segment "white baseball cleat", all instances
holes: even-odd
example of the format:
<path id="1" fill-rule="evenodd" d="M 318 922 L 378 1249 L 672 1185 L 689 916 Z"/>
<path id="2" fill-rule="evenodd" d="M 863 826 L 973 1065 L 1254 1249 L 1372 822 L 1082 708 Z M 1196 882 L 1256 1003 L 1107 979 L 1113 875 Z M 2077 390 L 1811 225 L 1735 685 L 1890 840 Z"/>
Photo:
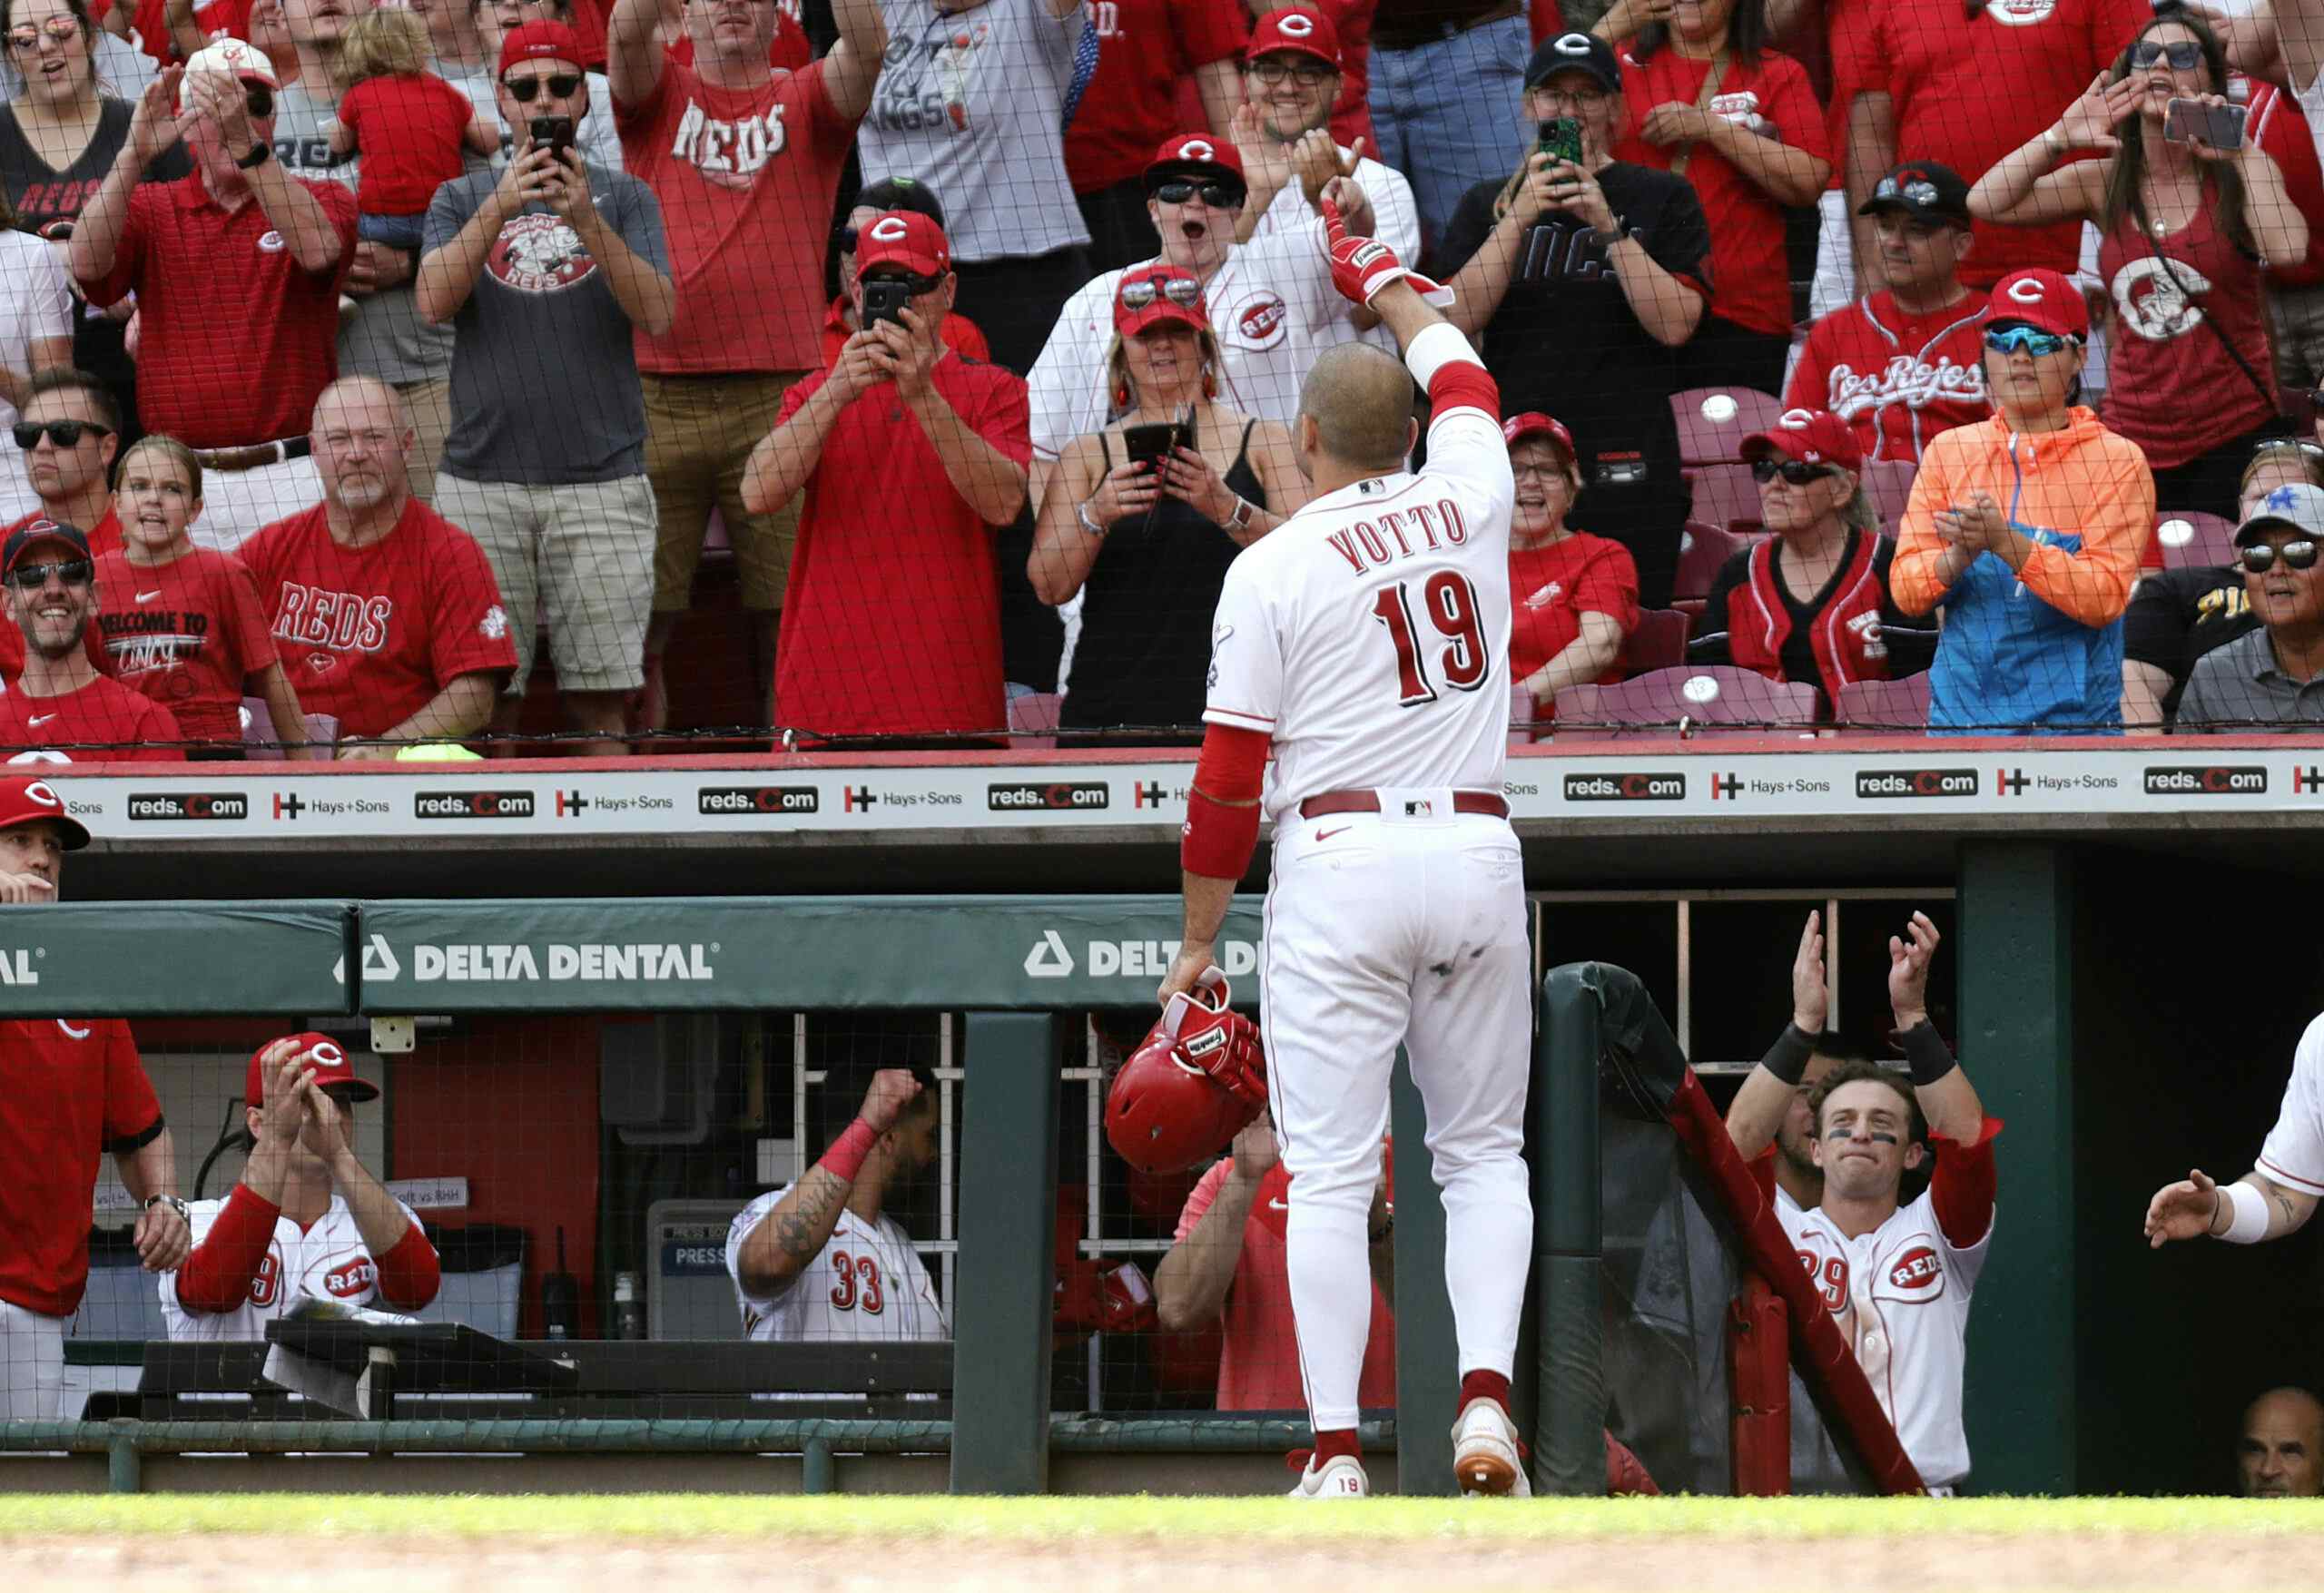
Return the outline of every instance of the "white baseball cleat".
<path id="1" fill-rule="evenodd" d="M 1288 1492 L 1291 1499 L 1330 1500 L 1369 1497 L 1368 1477 L 1360 1460 L 1346 1456 L 1334 1456 L 1318 1464 L 1311 1458 L 1296 1486 Z"/>
<path id="2" fill-rule="evenodd" d="M 1531 1497 L 1530 1483 L 1514 1425 L 1502 1407 L 1491 1398 L 1472 1399 L 1452 1428 L 1455 1474 L 1465 1497 Z"/>

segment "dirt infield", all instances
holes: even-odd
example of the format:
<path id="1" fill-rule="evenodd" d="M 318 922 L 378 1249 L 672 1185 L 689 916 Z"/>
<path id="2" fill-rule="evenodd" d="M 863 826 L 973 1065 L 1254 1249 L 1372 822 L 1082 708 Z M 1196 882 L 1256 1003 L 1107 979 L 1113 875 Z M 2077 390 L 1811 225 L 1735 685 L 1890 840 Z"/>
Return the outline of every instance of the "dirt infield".
<path id="1" fill-rule="evenodd" d="M 1127 1536 L 1101 1542 L 987 1541 L 963 1546 L 815 1536 L 713 1541 L 433 1538 L 420 1534 L 282 1539 L 271 1536 L 0 1538 L 11 1593 L 183 1593 L 192 1573 L 202 1586 L 267 1588 L 292 1566 L 338 1593 L 409 1593 L 419 1588 L 507 1593 L 691 1593 L 746 1588 L 812 1588 L 822 1593 L 903 1588 L 923 1593 L 1022 1589 L 1168 1593 L 1265 1584 L 1269 1593 L 1350 1593 L 1350 1589 L 1541 1592 L 1544 1588 L 1694 1593 L 1709 1588 L 1791 1592 L 1832 1575 L 1829 1559 L 1843 1554 L 1866 1568 L 1909 1568 L 1908 1584 L 1995 1589 L 2236 1589 L 2240 1593 L 2316 1588 L 2319 1535 L 2186 1537 L 2088 1531 L 2014 1538 L 1879 1535 L 1822 1542 L 1713 1536 L 1451 1543 L 1266 1538 L 1243 1543 Z"/>

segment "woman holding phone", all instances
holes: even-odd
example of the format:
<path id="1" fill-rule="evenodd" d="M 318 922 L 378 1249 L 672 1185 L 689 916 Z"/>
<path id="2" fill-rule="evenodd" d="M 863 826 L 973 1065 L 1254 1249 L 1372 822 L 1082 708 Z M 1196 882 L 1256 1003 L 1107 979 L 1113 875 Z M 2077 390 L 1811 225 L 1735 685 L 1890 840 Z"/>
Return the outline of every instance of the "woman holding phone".
<path id="1" fill-rule="evenodd" d="M 1240 549 L 1279 525 L 1310 496 L 1283 425 L 1250 418 L 1216 401 L 1219 353 L 1197 279 L 1181 268 L 1159 262 L 1127 271 L 1117 290 L 1108 372 L 1121 420 L 1068 443 L 1041 508 L 1027 573 L 1038 595 L 1053 607 L 1081 595 L 1085 604 L 1059 719 L 1061 729 L 1186 727 L 1185 743 L 1197 740 L 1206 686 L 1212 618 L 1227 567 Z"/>
<path id="2" fill-rule="evenodd" d="M 2260 280 L 2262 269 L 2297 266 L 2307 254 L 2308 229 L 2270 156 L 2240 137 L 2240 111 L 2223 98 L 2229 74 L 2220 40 L 2197 15 L 2178 10 L 2154 18 L 2051 127 L 1995 165 L 1971 191 L 1971 211 L 1984 221 L 2033 226 L 2081 218 L 2093 223 L 2102 238 L 2098 265 L 2111 300 L 2110 381 L 2099 413 L 2106 427 L 2141 446 L 2153 471 L 2158 507 L 2235 516 L 2239 477 L 2259 438 L 2281 431 Z M 2075 152 L 2097 152 L 2104 158 L 2059 164 Z M 2231 148 L 2203 137 L 2233 134 Z"/>

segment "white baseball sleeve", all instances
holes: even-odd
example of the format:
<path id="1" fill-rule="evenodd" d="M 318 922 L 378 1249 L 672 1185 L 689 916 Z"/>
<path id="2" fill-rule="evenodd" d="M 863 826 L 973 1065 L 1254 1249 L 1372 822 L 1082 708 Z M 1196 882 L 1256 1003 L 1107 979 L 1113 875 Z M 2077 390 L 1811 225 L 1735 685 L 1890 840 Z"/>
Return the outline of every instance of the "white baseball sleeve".
<path id="1" fill-rule="evenodd" d="M 2324 1015 L 2319 1015 L 2307 1028 L 2296 1048 L 2292 1072 L 2287 1085 L 2278 1120 L 2265 1140 L 2257 1165 L 2260 1173 L 2285 1188 L 2324 1198 Z"/>

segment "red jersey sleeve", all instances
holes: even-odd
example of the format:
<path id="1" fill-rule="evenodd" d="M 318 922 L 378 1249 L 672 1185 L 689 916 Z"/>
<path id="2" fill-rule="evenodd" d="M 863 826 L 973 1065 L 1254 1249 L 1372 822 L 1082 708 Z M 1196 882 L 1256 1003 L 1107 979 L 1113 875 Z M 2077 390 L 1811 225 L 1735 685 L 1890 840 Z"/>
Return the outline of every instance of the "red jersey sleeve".
<path id="1" fill-rule="evenodd" d="M 1851 99 L 1855 93 L 1895 93 L 1890 67 L 1896 42 L 1888 25 L 1891 6 L 1884 0 L 1846 0 L 1846 22 L 1833 21 L 1828 27 L 1833 44 L 1833 71 L 1836 88 L 1846 84 Z M 1844 110 L 1838 119 L 1844 127 L 1847 114 Z"/>
<path id="2" fill-rule="evenodd" d="M 107 1022 L 108 1034 L 105 1054 L 103 1133 L 108 1146 L 133 1141 L 141 1144 L 150 1139 L 162 1125 L 162 1110 L 127 1024 L 117 1019 Z"/>
<path id="3" fill-rule="evenodd" d="M 776 423 L 778 427 L 793 418 L 827 379 L 829 373 L 827 369 L 811 374 L 786 389 L 780 406 Z"/>
<path id="4" fill-rule="evenodd" d="M 1232 1168 L 1231 1157 L 1222 1158 L 1205 1173 L 1185 1202 L 1174 1234 L 1174 1244 L 1183 1244 L 1188 1239 L 1214 1202 L 1217 1193 Z"/>
<path id="5" fill-rule="evenodd" d="M 340 252 L 329 275 L 335 289 L 342 285 L 354 262 L 359 243 L 359 212 L 354 191 L 336 181 L 300 179 L 321 204 L 340 241 Z"/>
<path id="6" fill-rule="evenodd" d="M 1824 111 L 1803 68 L 1789 57 L 1770 53 L 1763 56 L 1762 113 L 1768 119 L 1781 143 L 1823 161 L 1834 158 Z"/>
<path id="7" fill-rule="evenodd" d="M 1827 340 L 1818 334 L 1830 317 L 1812 327 L 1802 345 L 1782 399 L 1786 408 L 1822 409 L 1829 408 Z M 1844 306 L 1834 315 L 1852 313 L 1853 306 Z"/>
<path id="8" fill-rule="evenodd" d="M 824 62 L 815 60 L 795 76 L 802 88 L 808 116 L 812 142 L 819 151 L 835 159 L 842 159 L 855 137 L 856 123 L 843 116 L 831 97 L 826 85 Z"/>
<path id="9" fill-rule="evenodd" d="M 1585 565 L 1576 584 L 1574 606 L 1577 613 L 1597 613 L 1614 619 L 1625 637 L 1634 631 L 1640 622 L 1639 583 L 1632 555 L 1620 544 L 1609 541 Z"/>
<path id="10" fill-rule="evenodd" d="M 191 1313 L 224 1313 L 246 1297 L 271 1244 L 280 1208 L 237 1182 L 202 1242 L 195 1245 L 175 1275 L 174 1284 L 180 1306 Z"/>
<path id="11" fill-rule="evenodd" d="M 85 300 L 101 309 L 117 302 L 138 286 L 144 272 L 147 241 L 151 235 L 156 206 L 174 203 L 174 183 L 143 182 L 133 188 L 113 269 L 99 280 L 75 280 Z M 193 182 L 199 179 L 189 177 L 180 181 Z"/>
<path id="12" fill-rule="evenodd" d="M 985 363 L 990 363 L 990 350 L 985 336 L 973 320 L 956 312 L 948 314 L 943 324 L 943 336 L 946 342 L 958 354 Z"/>
<path id="13" fill-rule="evenodd" d="M 2004 1126 L 2002 1120 L 1986 1115 L 1975 1140 L 1965 1143 L 1934 1135 L 1930 1136 L 1936 1157 L 1930 1187 L 1931 1200 L 1945 1239 L 1956 1250 L 1971 1249 L 1990 1233 L 1998 1185 L 1992 1143 Z"/>
<path id="14" fill-rule="evenodd" d="M 262 673 L 278 661 L 279 654 L 269 629 L 268 615 L 260 600 L 257 585 L 250 570 L 238 558 L 224 555 L 216 579 L 215 610 L 222 618 L 237 662 L 245 678 Z"/>
<path id="15" fill-rule="evenodd" d="M 359 82 L 348 90 L 341 99 L 337 118 L 356 134 L 359 149 L 364 140 L 364 125 L 369 119 L 379 93 L 377 85 L 380 80 L 374 78 Z"/>
<path id="16" fill-rule="evenodd" d="M 1244 7 L 1237 0 L 1180 0 L 1170 7 L 1177 42 L 1188 70 L 1242 55 L 1248 35 L 1248 18 Z"/>
<path id="17" fill-rule="evenodd" d="M 434 1300 L 440 1284 L 440 1260 L 418 1222 L 410 1221 L 403 1236 L 385 1254 L 378 1257 L 378 1286 L 382 1298 L 389 1304 L 406 1310 L 423 1307 Z"/>
<path id="18" fill-rule="evenodd" d="M 422 578 L 428 584 L 424 607 L 428 616 L 428 648 L 435 688 L 439 692 L 461 675 L 481 672 L 503 674 L 514 671 L 516 655 L 507 619 L 492 572 L 480 548 L 466 532 L 448 526 L 439 535 Z"/>

